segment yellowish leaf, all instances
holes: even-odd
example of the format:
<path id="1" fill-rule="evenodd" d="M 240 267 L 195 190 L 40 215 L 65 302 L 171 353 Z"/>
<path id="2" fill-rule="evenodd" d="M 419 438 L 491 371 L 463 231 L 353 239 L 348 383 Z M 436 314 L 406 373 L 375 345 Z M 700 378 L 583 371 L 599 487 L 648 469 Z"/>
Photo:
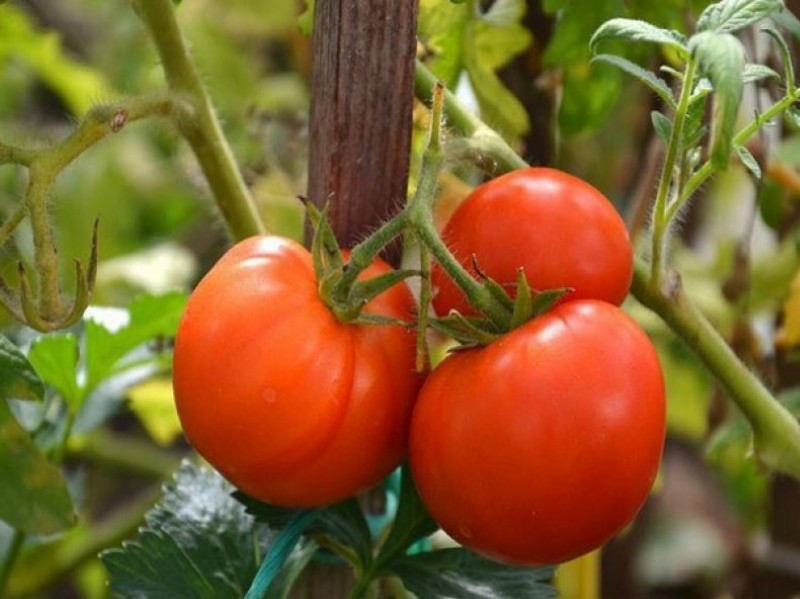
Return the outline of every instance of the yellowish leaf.
<path id="1" fill-rule="evenodd" d="M 155 442 L 163 446 L 168 446 L 181 434 L 182 430 L 175 406 L 171 382 L 168 378 L 155 378 L 141 384 L 128 391 L 131 408 Z"/>

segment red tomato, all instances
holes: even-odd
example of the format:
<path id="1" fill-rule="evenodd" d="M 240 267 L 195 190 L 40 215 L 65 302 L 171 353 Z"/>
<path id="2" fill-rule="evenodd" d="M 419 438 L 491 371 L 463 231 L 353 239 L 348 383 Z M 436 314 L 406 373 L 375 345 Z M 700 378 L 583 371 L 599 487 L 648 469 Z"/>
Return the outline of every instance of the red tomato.
<path id="1" fill-rule="evenodd" d="M 472 261 L 473 254 L 481 271 L 501 284 L 512 285 L 516 282 L 518 269 L 523 266 L 530 286 L 537 290 L 569 287 L 574 289 L 568 299 L 599 299 L 619 305 L 628 293 L 633 271 L 633 254 L 627 228 L 615 208 L 598 190 L 579 178 L 551 168 L 526 168 L 505 174 L 477 187 L 458 207 L 442 232 L 443 239 L 459 261 L 476 276 Z M 466 315 L 476 315 L 461 291 L 437 264 L 432 271 L 435 294 L 433 304 L 437 314 L 445 315 L 454 309 Z"/>
<path id="2" fill-rule="evenodd" d="M 379 482 L 405 458 L 410 415 L 422 378 L 415 373 L 415 334 L 398 326 L 365 326 L 339 323 L 319 297 L 310 253 L 296 242 L 273 236 L 249 238 L 232 248 L 207 274 L 191 296 L 176 338 L 173 381 L 177 408 L 187 438 L 196 450 L 241 490 L 254 497 L 276 505 L 298 507 L 319 506 L 347 498 Z M 365 312 L 406 320 L 413 314 L 414 300 L 406 284 L 400 284 L 381 294 L 366 306 Z M 390 267 L 378 259 L 363 275 L 368 278 L 387 272 Z"/>
<path id="3" fill-rule="evenodd" d="M 633 519 L 648 495 L 658 470 L 665 432 L 665 389 L 658 357 L 648 337 L 634 321 L 616 306 L 593 299 L 565 302 L 486 347 L 455 352 L 431 373 L 423 387 L 413 415 L 410 440 L 410 468 L 424 504 L 443 529 L 464 545 L 492 558 L 517 564 L 548 564 L 566 561 L 602 545 Z"/>

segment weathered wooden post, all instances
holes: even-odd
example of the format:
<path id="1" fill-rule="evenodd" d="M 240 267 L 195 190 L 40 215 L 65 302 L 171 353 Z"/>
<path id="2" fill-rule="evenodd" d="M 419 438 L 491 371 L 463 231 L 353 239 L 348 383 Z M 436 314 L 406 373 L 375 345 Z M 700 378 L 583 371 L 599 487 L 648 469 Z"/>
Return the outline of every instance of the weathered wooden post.
<path id="1" fill-rule="evenodd" d="M 316 0 L 313 40 L 313 59 L 308 196 L 319 207 L 329 203 L 331 224 L 342 247 L 352 246 L 398 209 L 406 199 L 412 119 L 414 58 L 416 50 L 417 0 Z M 351 573 L 344 567 L 312 564 L 292 594 L 293 599 L 335 599 L 346 596 L 353 581 Z M 396 264 L 400 256 L 396 250 L 386 258 Z"/>

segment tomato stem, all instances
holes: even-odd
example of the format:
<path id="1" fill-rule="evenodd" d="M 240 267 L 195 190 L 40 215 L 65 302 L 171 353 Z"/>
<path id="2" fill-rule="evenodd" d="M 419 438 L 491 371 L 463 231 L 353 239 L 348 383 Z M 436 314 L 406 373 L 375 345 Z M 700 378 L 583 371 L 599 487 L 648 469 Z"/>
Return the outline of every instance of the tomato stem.
<path id="1" fill-rule="evenodd" d="M 717 378 L 751 424 L 754 433 L 755 447 L 759 458 L 771 468 L 800 478 L 800 424 L 774 397 L 764 385 L 739 359 L 719 333 L 686 296 L 677 273 L 671 272 L 664 282 L 665 287 L 656 286 L 650 278 L 647 266 L 642 263 L 636 263 L 632 289 L 633 294 L 643 305 L 657 313 L 670 327 L 698 356 L 710 372 Z"/>
<path id="2" fill-rule="evenodd" d="M 476 280 L 449 250 L 441 238 L 434 224 L 432 205 L 435 198 L 438 184 L 438 176 L 444 161 L 444 155 L 440 142 L 442 114 L 448 93 L 440 83 L 434 83 L 432 90 L 432 102 L 431 127 L 427 146 L 423 154 L 420 178 L 416 192 L 408 207 L 411 227 L 421 244 L 425 246 L 442 267 L 464 293 L 472 306 L 487 316 L 500 327 L 506 327 L 511 319 L 511 299 L 506 306 L 496 298 L 487 287 Z"/>
<path id="3" fill-rule="evenodd" d="M 191 59 L 178 26 L 172 0 L 134 0 L 134 7 L 154 40 L 169 88 L 173 91 L 185 95 L 194 110 L 191 118 L 177 119 L 176 124 L 180 132 L 190 145 L 211 188 L 218 207 L 234 239 L 239 240 L 265 231 L 254 200 L 242 176 L 201 79 Z"/>
<path id="4" fill-rule="evenodd" d="M 695 60 L 690 57 L 687 63 L 683 78 L 681 93 L 674 117 L 669 141 L 654 205 L 652 242 L 651 275 L 654 285 L 659 285 L 662 274 L 665 268 L 666 239 L 670 223 L 669 212 L 670 205 L 675 203 L 670 200 L 670 196 L 676 199 L 680 196 L 679 184 L 680 180 L 680 174 L 676 172 L 682 147 L 683 128 L 691 96 L 696 68 Z"/>

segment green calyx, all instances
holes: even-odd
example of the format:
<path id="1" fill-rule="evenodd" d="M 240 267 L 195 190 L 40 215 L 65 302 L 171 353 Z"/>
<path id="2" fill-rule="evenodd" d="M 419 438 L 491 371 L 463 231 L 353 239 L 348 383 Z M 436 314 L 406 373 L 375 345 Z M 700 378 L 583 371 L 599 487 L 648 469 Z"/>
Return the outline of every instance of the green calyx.
<path id="1" fill-rule="evenodd" d="M 493 319 L 487 316 L 469 317 L 454 311 L 447 316 L 431 320 L 431 326 L 437 330 L 450 336 L 460 343 L 462 347 L 472 347 L 488 345 L 500 337 L 545 313 L 563 297 L 570 292 L 571 288 L 561 288 L 539 291 L 532 289 L 525 276 L 524 269 L 520 267 L 514 287 L 515 291 L 513 300 L 502 285 L 482 274 L 484 288 L 490 292 L 494 299 L 503 304 L 511 304 L 512 311 L 502 320 Z"/>
<path id="2" fill-rule="evenodd" d="M 311 251 L 320 297 L 340 322 L 362 324 L 390 324 L 411 327 L 411 323 L 379 316 L 362 314 L 363 309 L 371 300 L 410 277 L 418 275 L 418 271 L 406 270 L 392 270 L 384 274 L 364 280 L 358 280 L 358 275 L 373 263 L 374 256 L 367 250 L 356 248 L 350 253 L 350 260 L 347 261 L 327 220 L 327 207 L 321 211 L 313 204 L 309 202 L 305 206 L 313 228 Z"/>

